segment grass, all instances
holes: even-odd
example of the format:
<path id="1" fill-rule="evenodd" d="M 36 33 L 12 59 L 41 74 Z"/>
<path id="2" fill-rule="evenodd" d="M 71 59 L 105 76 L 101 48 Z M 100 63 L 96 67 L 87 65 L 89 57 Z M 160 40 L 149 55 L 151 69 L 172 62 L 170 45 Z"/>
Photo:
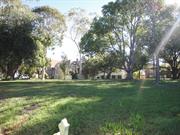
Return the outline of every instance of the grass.
<path id="1" fill-rule="evenodd" d="M 128 82 L 124 81 L 43 81 L 13 81 L 11 82 L 0 82 L 0 135 L 7 135 L 11 134 L 16 135 L 51 135 L 59 130 L 57 126 L 61 119 L 65 117 L 67 118 L 70 124 L 70 135 L 114 135 L 118 134 L 125 135 L 180 135 L 180 81 L 163 81 L 160 85 L 156 85 L 151 81 L 147 81 L 143 82 L 139 81 Z"/>

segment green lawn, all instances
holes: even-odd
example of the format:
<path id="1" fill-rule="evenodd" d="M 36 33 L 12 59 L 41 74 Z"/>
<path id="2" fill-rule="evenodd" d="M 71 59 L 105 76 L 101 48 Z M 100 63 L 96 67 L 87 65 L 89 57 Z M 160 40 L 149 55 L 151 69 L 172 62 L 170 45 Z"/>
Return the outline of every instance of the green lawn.
<path id="1" fill-rule="evenodd" d="M 0 135 L 7 135 L 11 134 L 16 135 L 51 135 L 59 130 L 57 126 L 61 119 L 65 117 L 67 118 L 70 124 L 70 135 L 108 135 L 120 133 L 120 135 L 180 135 L 180 82 L 176 81 L 161 82 L 161 85 L 156 85 L 151 81 L 139 82 L 141 81 L 127 82 L 123 81 L 119 82 L 105 81 L 65 81 L 67 82 L 59 81 L 15 81 L 13 82 L 0 82 Z"/>

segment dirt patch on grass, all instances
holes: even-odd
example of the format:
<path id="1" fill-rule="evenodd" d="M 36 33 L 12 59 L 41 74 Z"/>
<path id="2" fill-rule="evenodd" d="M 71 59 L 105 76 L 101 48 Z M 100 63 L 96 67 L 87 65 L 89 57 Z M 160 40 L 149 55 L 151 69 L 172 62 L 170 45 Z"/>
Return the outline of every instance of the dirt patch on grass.
<path id="1" fill-rule="evenodd" d="M 23 114 L 31 114 L 32 112 L 40 107 L 40 105 L 36 103 L 33 104 L 29 106 L 25 107 L 24 108 L 21 112 Z"/>
<path id="2" fill-rule="evenodd" d="M 28 120 L 30 116 L 33 112 L 35 110 L 39 108 L 40 106 L 39 104 L 35 103 L 33 104 L 32 104 L 29 106 L 24 107 L 23 110 L 21 110 L 19 118 L 17 121 L 18 122 L 13 123 L 11 126 L 5 127 L 0 129 L 0 135 L 12 135 L 14 133 L 24 125 L 22 124 L 25 124 Z"/>
<path id="3" fill-rule="evenodd" d="M 29 116 L 27 115 L 23 115 L 22 117 L 21 115 L 18 121 L 19 122 L 14 123 L 12 126 L 3 128 L 0 130 L 0 132 L 1 130 L 0 135 L 11 135 L 12 134 L 17 130 L 27 121 Z"/>

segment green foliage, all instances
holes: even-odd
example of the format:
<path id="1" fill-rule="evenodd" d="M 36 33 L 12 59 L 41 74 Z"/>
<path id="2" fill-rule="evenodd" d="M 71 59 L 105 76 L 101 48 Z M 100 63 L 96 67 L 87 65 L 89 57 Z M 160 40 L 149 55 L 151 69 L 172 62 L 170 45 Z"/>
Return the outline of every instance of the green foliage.
<path id="1" fill-rule="evenodd" d="M 104 24 L 104 18 L 100 17 L 102 18 L 95 18 L 91 25 L 91 27 L 89 31 L 81 38 L 80 47 L 81 48 L 81 52 L 89 56 L 92 56 L 98 54 L 104 54 L 104 53 L 112 50 L 113 48 L 114 43 L 115 45 L 115 40 L 111 32 L 108 33 L 106 32 L 103 27 L 105 27 Z"/>
<path id="2" fill-rule="evenodd" d="M 37 73 L 37 67 L 32 67 L 29 65 L 27 65 L 23 63 L 23 64 L 20 65 L 18 69 L 19 75 L 20 76 L 21 75 L 25 75 L 23 74 L 29 75 L 30 78 L 33 77 L 34 72 L 35 73 Z"/>
<path id="3" fill-rule="evenodd" d="M 78 79 L 78 73 L 71 71 L 69 72 L 72 78 L 72 80 Z"/>
<path id="4" fill-rule="evenodd" d="M 29 7 L 22 5 L 21 1 L 5 1 L 0 1 L 4 3 L 0 5 L 0 63 L 0 68 L 6 79 L 9 78 L 13 79 L 16 71 L 17 71 L 21 64 L 25 64 L 27 67 L 31 67 L 44 68 L 48 63 L 46 56 L 47 47 L 51 47 L 55 44 L 61 44 L 62 39 L 65 28 L 65 24 L 63 15 L 62 15 L 55 9 L 48 7 L 40 7 L 33 10 L 33 13 Z"/>
<path id="5" fill-rule="evenodd" d="M 61 71 L 62 70 L 64 78 L 64 81 L 66 79 L 66 75 L 68 71 L 67 71 L 69 67 L 70 63 L 70 62 L 67 58 L 67 56 L 62 56 L 62 60 L 59 66 L 60 66 Z"/>
<path id="6" fill-rule="evenodd" d="M 111 53 L 107 53 L 100 55 L 102 54 L 98 54 L 95 56 L 90 58 L 83 63 L 83 73 L 86 77 L 87 79 L 89 75 L 93 80 L 95 76 L 100 72 L 107 73 L 107 78 L 105 79 L 110 79 L 110 76 L 113 71 L 115 71 L 116 68 L 118 68 L 118 63 L 119 65 L 118 60 L 119 60 L 117 55 L 112 52 Z"/>
<path id="7" fill-rule="evenodd" d="M 145 26 L 143 26 L 144 19 L 146 6 L 146 2 L 142 0 L 135 0 L 131 1 L 125 0 L 121 1 L 117 1 L 108 3 L 107 5 L 103 6 L 103 11 L 102 9 L 103 17 L 95 18 L 93 22 L 89 31 L 84 36 L 81 40 L 81 46 L 82 52 L 91 56 L 98 54 L 103 54 L 106 52 L 112 52 L 119 58 L 118 60 L 119 68 L 125 70 L 128 75 L 128 79 L 132 79 L 132 74 L 134 71 L 142 69 L 143 65 L 145 65 L 147 61 L 147 55 L 144 46 L 143 40 L 140 40 L 143 38 L 145 31 L 144 33 Z"/>
<path id="8" fill-rule="evenodd" d="M 81 39 L 80 47 L 82 52 L 88 56 L 95 56 L 101 54 L 101 55 L 106 53 L 113 52 L 118 58 L 118 63 L 119 68 L 125 70 L 127 73 L 127 79 L 133 79 L 133 72 L 143 69 L 146 64 L 158 50 L 158 46 L 165 32 L 167 32 L 171 26 L 172 26 L 176 19 L 173 15 L 175 8 L 174 6 L 165 7 L 163 0 L 151 0 L 153 1 L 145 0 L 121 0 L 123 1 L 116 0 L 118 1 L 108 3 L 108 4 L 103 6 L 103 11 L 102 9 L 103 16 L 98 18 L 96 17 L 91 25 L 90 29 Z M 174 68 L 173 72 L 177 75 L 172 78 L 179 78 L 179 72 L 178 68 Z M 166 53 L 164 53 L 164 56 L 167 56 Z M 173 56 L 171 53 L 171 60 Z M 156 59 L 159 61 L 159 58 Z"/>
<path id="9" fill-rule="evenodd" d="M 93 72 L 93 76 L 94 76 L 100 71 L 108 74 L 108 77 L 106 78 L 109 78 L 111 73 L 114 68 L 119 67 L 119 65 L 121 62 L 121 58 L 119 58 L 119 55 L 118 55 L 114 45 L 116 43 L 112 33 L 110 32 L 106 33 L 103 25 L 104 21 L 103 18 L 95 18 L 93 22 L 89 31 L 81 38 L 81 42 L 80 44 L 81 50 L 85 55 L 89 57 L 89 61 L 88 59 L 86 63 L 85 62 L 84 71 L 86 70 L 87 72 L 88 68 L 87 65 L 91 67 Z M 89 62 L 93 60 L 96 60 L 93 62 Z M 95 72 L 94 70 L 95 68 L 96 70 Z M 89 70 L 90 72 L 90 67 Z"/>
<path id="10" fill-rule="evenodd" d="M 38 7 L 34 9 L 33 8 L 33 12 L 35 12 L 39 18 L 38 23 L 36 25 L 37 28 L 36 28 L 35 32 L 38 36 L 35 35 L 38 40 L 41 41 L 44 46 L 47 47 L 55 45 L 61 45 L 61 42 L 63 38 L 64 33 L 66 29 L 64 16 L 56 9 L 46 6 L 41 6 L 43 7 Z"/>
<path id="11" fill-rule="evenodd" d="M 87 60 L 83 63 L 83 74 L 84 74 L 86 78 L 90 78 L 89 77 L 93 79 L 95 79 L 95 76 L 98 72 L 100 64 L 100 59 L 96 58 L 97 57 L 93 57 Z"/>
<path id="12" fill-rule="evenodd" d="M 0 32 L 0 67 L 6 79 L 9 77 L 13 78 L 14 74 L 17 70 L 19 66 L 22 62 L 24 60 L 30 58 L 34 55 L 34 50 L 36 49 L 34 40 L 32 37 L 32 33 L 33 27 L 32 23 L 34 19 L 33 13 L 32 15 L 30 11 L 30 10 L 25 7 L 16 5 L 12 6 L 8 5 L 2 8 L 5 10 L 1 10 Z"/>
<path id="13" fill-rule="evenodd" d="M 160 55 L 164 60 L 165 62 L 169 64 L 170 67 L 169 71 L 170 70 L 172 75 L 172 79 L 179 79 L 180 77 L 180 40 L 179 38 L 180 34 L 179 30 L 180 28 L 179 26 L 172 36 L 168 44 L 164 49 L 163 47 L 162 53 L 161 51 Z"/>
<path id="14" fill-rule="evenodd" d="M 147 54 L 140 53 L 143 52 L 139 49 L 137 49 L 135 53 L 135 57 L 134 55 L 135 58 L 134 58 L 136 62 L 134 65 L 133 72 L 135 72 L 144 68 L 145 65 L 147 64 L 148 60 Z"/>
<path id="15" fill-rule="evenodd" d="M 146 3 L 149 5 L 149 8 L 146 8 L 145 12 L 149 17 L 149 19 L 145 21 L 144 25 L 146 26 L 146 31 L 144 34 L 144 42 L 147 46 L 148 49 L 147 50 L 151 58 L 153 54 L 154 55 L 155 52 L 158 47 L 159 44 L 162 38 L 163 37 L 165 32 L 167 32 L 174 22 L 174 18 L 172 15 L 174 11 L 175 7 L 172 6 L 168 7 L 164 7 L 162 0 L 158 0 L 156 1 L 155 0 Z M 157 7 L 154 7 L 154 5 L 158 5 L 158 9 Z"/>

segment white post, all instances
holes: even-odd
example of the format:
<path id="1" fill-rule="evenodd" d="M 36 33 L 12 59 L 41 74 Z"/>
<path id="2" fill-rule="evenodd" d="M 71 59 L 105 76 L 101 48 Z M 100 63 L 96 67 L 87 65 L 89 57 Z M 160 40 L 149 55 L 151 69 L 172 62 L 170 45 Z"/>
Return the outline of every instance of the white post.
<path id="1" fill-rule="evenodd" d="M 58 126 L 60 131 L 60 132 L 53 134 L 56 135 L 68 135 L 69 128 L 70 124 L 68 123 L 66 118 L 64 118 L 59 124 Z"/>

